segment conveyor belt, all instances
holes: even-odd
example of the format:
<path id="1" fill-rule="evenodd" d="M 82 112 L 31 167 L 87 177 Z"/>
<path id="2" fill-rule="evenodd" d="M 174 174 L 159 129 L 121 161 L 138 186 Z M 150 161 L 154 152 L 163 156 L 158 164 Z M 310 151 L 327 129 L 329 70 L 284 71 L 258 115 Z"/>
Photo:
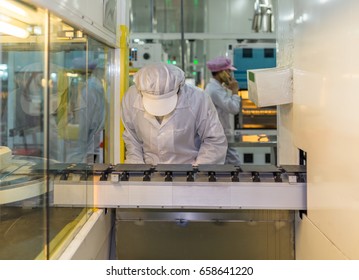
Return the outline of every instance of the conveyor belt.
<path id="1" fill-rule="evenodd" d="M 119 208 L 123 207 L 150 208 L 187 208 L 272 209 L 306 209 L 306 173 L 305 166 L 284 165 L 279 167 L 271 165 L 243 165 L 239 166 L 227 165 L 201 165 L 197 166 L 174 164 L 153 166 L 146 164 L 90 164 L 57 163 L 51 162 L 47 165 L 44 161 L 36 160 L 17 159 L 10 167 L 2 171 L 0 180 L 1 204 L 9 203 L 40 195 L 54 187 L 54 205 L 86 206 Z M 48 174 L 50 178 L 50 186 L 46 186 L 44 179 Z"/>
<path id="2" fill-rule="evenodd" d="M 49 190 L 54 190 L 54 205 L 61 206 L 124 208 L 222 209 L 275 209 L 302 210 L 306 209 L 306 173 L 305 166 L 286 165 L 277 167 L 272 165 L 203 165 L 195 166 L 178 164 L 160 165 L 154 166 L 146 164 L 89 164 L 57 163 L 51 162 L 47 164 L 43 161 L 28 161 L 24 159 L 14 167 L 1 172 L 0 188 L 1 196 L 0 204 L 9 203 L 40 195 Z M 49 174 L 49 185 L 46 185 L 44 179 Z"/>
<path id="3" fill-rule="evenodd" d="M 253 165 L 243 165 L 239 166 L 227 165 L 202 165 L 195 167 L 188 165 L 157 165 L 159 166 L 129 164 L 107 165 L 89 165 L 84 168 L 79 168 L 75 165 L 71 164 L 58 168 L 51 167 L 54 172 L 54 204 L 61 206 L 86 206 L 116 208 L 149 208 L 198 209 L 273 209 L 302 210 L 306 209 L 306 196 L 305 169 L 301 167 L 288 166 L 278 167 L 270 165 L 257 166 Z"/>
<path id="4" fill-rule="evenodd" d="M 60 176 L 60 180 L 64 181 L 68 180 L 71 175 L 79 175 L 84 180 L 91 181 L 95 176 L 100 176 L 102 181 L 106 181 L 110 180 L 111 182 L 128 181 L 174 181 L 169 179 L 169 176 L 183 182 L 203 181 L 214 182 L 220 181 L 245 182 L 261 182 L 261 179 L 267 182 L 273 181 L 276 182 L 282 182 L 288 176 L 296 176 L 301 175 L 301 179 L 305 179 L 306 171 L 305 166 L 295 165 L 286 165 L 277 167 L 273 165 L 242 165 L 238 166 L 230 165 L 204 165 L 194 166 L 186 164 L 162 164 L 155 166 L 147 164 L 119 164 L 115 165 L 105 164 L 92 164 L 55 163 L 49 165 L 49 169 L 45 170 L 43 165 L 37 165 L 32 168 L 31 175 L 40 175 L 46 172 L 54 176 Z M 191 175 L 194 177 L 189 179 L 187 175 Z"/>

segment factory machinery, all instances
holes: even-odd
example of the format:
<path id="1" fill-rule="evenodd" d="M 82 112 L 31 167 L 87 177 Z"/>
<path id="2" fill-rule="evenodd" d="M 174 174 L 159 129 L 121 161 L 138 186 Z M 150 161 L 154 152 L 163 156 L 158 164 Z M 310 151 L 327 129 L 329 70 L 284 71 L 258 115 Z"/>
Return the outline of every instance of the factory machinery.
<path id="1" fill-rule="evenodd" d="M 184 209 L 188 208 L 203 209 L 269 209 L 302 210 L 306 209 L 306 179 L 305 166 L 283 166 L 279 167 L 268 165 L 243 165 L 239 166 L 227 165 L 204 165 L 194 166 L 190 165 L 162 164 L 155 166 L 144 164 L 119 164 L 115 165 L 99 164 L 90 165 L 82 164 L 51 164 L 49 170 L 53 177 L 54 199 L 54 205 L 61 206 L 90 206 L 102 208 L 161 208 Z M 35 167 L 34 172 L 44 171 Z"/>
<path id="2" fill-rule="evenodd" d="M 8 166 L 0 171 L 0 202 L 5 220 L 0 230 L 14 232 L 9 238 L 23 238 L 30 241 L 24 243 L 26 255 L 15 256 L 14 258 L 41 258 L 41 244 L 32 241 L 34 236 L 41 236 L 42 221 L 38 213 L 41 209 L 41 197 L 48 196 L 51 208 L 50 215 L 50 231 L 55 241 L 64 229 L 74 225 L 83 210 L 93 208 L 116 209 L 116 253 L 119 259 L 181 259 L 192 258 L 205 259 L 211 257 L 219 259 L 233 258 L 238 259 L 293 259 L 293 212 L 306 210 L 306 167 L 301 165 L 285 165 L 281 166 L 267 165 L 203 165 L 195 166 L 183 164 L 159 164 L 155 166 L 144 164 L 78 164 L 53 162 L 34 157 L 14 156 Z M 4 241 L 4 245 L 7 250 L 0 251 L 0 258 L 10 258 L 9 253 L 17 243 Z M 34 225 L 28 231 L 20 230 L 24 223 Z M 238 247 L 234 250 L 228 250 L 228 243 Z M 173 222 L 179 227 L 174 229 Z M 87 255 L 79 258 L 91 258 Z M 164 239 L 167 245 L 163 246 Z"/>
<path id="3" fill-rule="evenodd" d="M 50 190 L 53 190 L 53 205 L 58 206 L 80 207 L 87 206 L 102 208 L 163 208 L 184 209 L 188 208 L 207 209 L 265 209 L 302 210 L 306 209 L 306 170 L 304 165 L 286 165 L 277 167 L 273 165 L 203 165 L 195 166 L 184 164 L 161 164 L 154 166 L 146 164 L 83 164 L 34 162 L 30 164 L 26 160 L 23 164 L 7 172 L 6 181 L 3 178 L 1 191 L 3 199 L 2 204 L 10 203 L 27 197 L 12 197 L 9 193 L 15 193 L 16 188 L 20 188 L 18 194 L 35 196 L 34 192 L 24 191 L 25 186 L 29 186 L 40 195 L 43 191 L 41 182 L 44 174 L 49 174 Z"/>

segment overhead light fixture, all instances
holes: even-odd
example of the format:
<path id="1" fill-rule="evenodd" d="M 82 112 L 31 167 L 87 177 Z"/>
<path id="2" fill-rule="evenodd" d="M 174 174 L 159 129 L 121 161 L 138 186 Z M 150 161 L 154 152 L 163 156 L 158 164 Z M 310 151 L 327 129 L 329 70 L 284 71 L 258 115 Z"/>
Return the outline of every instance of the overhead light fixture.
<path id="1" fill-rule="evenodd" d="M 29 28 L 28 24 L 36 22 L 38 20 L 38 14 L 33 9 L 18 2 L 13 1 L 1 0 L 0 3 L 0 33 L 6 34 L 12 36 L 20 38 L 26 38 L 30 36 L 32 30 L 28 30 Z"/>
<path id="2" fill-rule="evenodd" d="M 10 17 L 29 24 L 34 24 L 38 22 L 36 21 L 41 21 L 41 19 L 35 9 L 31 9 L 30 6 L 27 6 L 22 4 L 18 2 L 13 1 L 1 0 L 0 3 L 0 14 L 9 16 Z"/>
<path id="3" fill-rule="evenodd" d="M 20 38 L 26 38 L 30 35 L 28 31 L 24 29 L 8 23 L 1 21 L 0 22 L 0 33 L 2 33 Z"/>
<path id="4" fill-rule="evenodd" d="M 15 5 L 14 4 L 7 1 L 0 1 L 0 6 L 12 12 L 13 13 L 17 14 L 21 16 L 27 16 L 27 13 L 21 8 Z"/>

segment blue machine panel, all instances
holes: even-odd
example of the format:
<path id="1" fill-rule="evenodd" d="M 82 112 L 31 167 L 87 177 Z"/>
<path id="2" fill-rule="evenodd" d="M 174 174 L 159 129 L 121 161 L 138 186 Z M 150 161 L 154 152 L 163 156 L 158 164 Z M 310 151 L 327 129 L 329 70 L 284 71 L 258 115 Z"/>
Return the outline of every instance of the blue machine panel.
<path id="1" fill-rule="evenodd" d="M 269 68 L 276 67 L 276 48 L 260 48 L 243 47 L 239 48 L 233 48 L 233 64 L 238 70 L 234 72 L 234 78 L 238 81 L 240 89 L 248 89 L 247 80 L 247 70 L 252 69 Z"/>

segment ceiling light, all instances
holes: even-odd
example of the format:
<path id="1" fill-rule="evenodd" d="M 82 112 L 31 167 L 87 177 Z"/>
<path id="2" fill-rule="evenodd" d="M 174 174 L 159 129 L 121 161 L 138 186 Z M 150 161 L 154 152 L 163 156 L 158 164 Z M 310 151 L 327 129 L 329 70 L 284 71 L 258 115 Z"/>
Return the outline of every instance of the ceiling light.
<path id="1" fill-rule="evenodd" d="M 17 2 L 12 2 L 4 0 L 0 0 L 0 14 L 5 15 L 7 16 L 29 24 L 35 24 L 39 21 L 41 22 L 42 19 L 36 11 L 36 10 Z"/>
<path id="2" fill-rule="evenodd" d="M 0 22 L 0 33 L 2 33 L 6 34 L 20 38 L 26 38 L 30 35 L 28 31 L 24 29 L 8 23 L 1 21 Z"/>
<path id="3" fill-rule="evenodd" d="M 13 4 L 7 1 L 1 1 L 0 3 L 0 7 L 1 6 L 6 9 L 12 12 L 22 16 L 27 16 L 27 14 L 24 10 Z"/>

